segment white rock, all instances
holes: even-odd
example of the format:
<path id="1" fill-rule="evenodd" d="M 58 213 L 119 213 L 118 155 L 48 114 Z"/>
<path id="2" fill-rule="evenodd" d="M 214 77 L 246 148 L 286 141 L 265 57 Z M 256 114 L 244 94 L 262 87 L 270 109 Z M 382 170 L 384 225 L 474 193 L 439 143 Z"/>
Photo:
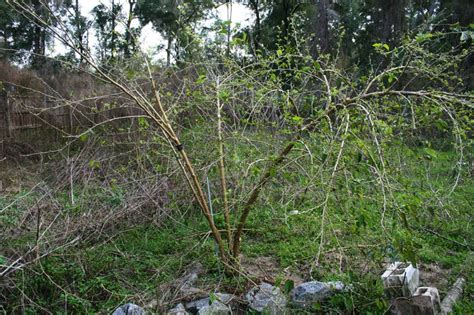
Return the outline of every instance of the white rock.
<path id="1" fill-rule="evenodd" d="M 249 303 L 249 307 L 254 310 L 258 312 L 265 312 L 265 314 L 269 314 L 273 315 L 280 314 L 284 314 L 287 301 L 285 296 L 278 287 L 275 287 L 267 283 L 263 283 L 253 288 L 246 294 L 246 298 Z"/>
<path id="2" fill-rule="evenodd" d="M 180 303 L 175 307 L 167 312 L 167 315 L 189 315 L 189 314 L 186 310 L 183 304 Z"/>
<path id="3" fill-rule="evenodd" d="M 146 314 L 144 310 L 139 306 L 132 303 L 128 303 L 121 306 L 114 311 L 112 315 L 144 315 Z"/>
<path id="4" fill-rule="evenodd" d="M 226 315 L 231 314 L 231 310 L 230 307 L 218 301 L 214 301 L 211 305 L 206 306 L 200 309 L 198 313 L 200 315 Z"/>
<path id="5" fill-rule="evenodd" d="M 335 293 L 344 291 L 346 287 L 343 282 L 338 281 L 332 282 L 327 282 L 311 281 L 300 284 L 291 291 L 292 302 L 295 306 L 303 308 L 310 307 L 313 303 L 321 301 L 331 296 Z"/>

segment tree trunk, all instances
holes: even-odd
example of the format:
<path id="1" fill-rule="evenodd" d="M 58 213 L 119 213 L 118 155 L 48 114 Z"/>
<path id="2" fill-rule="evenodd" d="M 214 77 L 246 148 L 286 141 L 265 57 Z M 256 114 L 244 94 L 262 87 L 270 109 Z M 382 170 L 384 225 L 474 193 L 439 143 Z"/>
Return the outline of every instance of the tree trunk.
<path id="1" fill-rule="evenodd" d="M 85 51 L 84 42 L 84 30 L 82 29 L 81 20 L 81 14 L 79 6 L 79 0 L 75 0 L 74 11 L 74 19 L 76 30 L 77 40 L 79 47 L 80 57 L 79 55 L 81 65 L 83 64 L 84 60 L 83 56 Z"/>
<path id="2" fill-rule="evenodd" d="M 230 55 L 230 48 L 231 30 L 232 12 L 232 0 L 227 0 L 227 5 L 226 3 L 227 9 L 227 17 L 228 21 L 227 30 L 227 41 L 226 56 L 229 57 Z"/>
<path id="3" fill-rule="evenodd" d="M 131 57 L 131 53 L 135 48 L 135 39 L 131 31 L 131 26 L 133 19 L 133 13 L 134 7 L 136 3 L 136 0 L 128 0 L 129 8 L 128 17 L 126 25 L 125 43 L 124 52 L 125 58 L 129 58 Z"/>
<path id="4" fill-rule="evenodd" d="M 314 33 L 314 37 L 312 41 L 311 50 L 311 54 L 315 59 L 321 53 L 325 53 L 329 52 L 330 47 L 329 30 L 329 19 L 328 15 L 329 5 L 329 0 L 313 0 L 313 7 L 314 11 L 313 17 L 311 23 L 312 32 Z"/>
<path id="5" fill-rule="evenodd" d="M 38 19 L 44 19 L 42 12 L 42 3 L 38 0 L 32 1 L 32 3 L 35 13 L 39 18 L 34 20 L 36 24 L 34 28 L 33 41 L 33 51 L 32 64 L 37 68 L 39 68 L 44 60 L 46 36 L 45 31 L 41 26 L 41 21 Z"/>
<path id="6" fill-rule="evenodd" d="M 393 44 L 397 44 L 400 40 L 404 30 L 405 26 L 405 4 L 406 0 L 378 0 L 378 6 L 380 10 L 378 19 L 379 29 L 380 30 L 379 35 L 380 41 L 383 43 Z"/>
<path id="7" fill-rule="evenodd" d="M 171 52 L 172 40 L 172 36 L 171 38 L 169 35 L 168 40 L 166 51 L 167 58 L 166 67 L 170 67 L 171 61 Z"/>
<path id="8" fill-rule="evenodd" d="M 290 23 L 291 9 L 291 5 L 289 2 L 289 0 L 284 0 L 283 3 L 283 14 L 284 12 L 283 21 L 283 37 L 285 38 L 287 37 L 289 33 Z"/>
<path id="9" fill-rule="evenodd" d="M 259 6 L 259 0 L 249 0 L 249 4 L 255 15 L 255 27 L 254 25 L 255 30 L 255 34 L 254 34 L 252 42 L 255 56 L 257 55 L 257 52 L 260 46 L 261 36 L 261 22 Z"/>
<path id="10" fill-rule="evenodd" d="M 117 18 L 115 12 L 115 6 L 116 8 L 115 0 L 112 0 L 111 5 L 112 5 L 111 24 L 111 30 L 110 49 L 110 55 L 112 60 L 114 60 L 116 56 L 116 52 L 117 36 L 115 31 L 116 25 L 117 24 L 116 21 Z"/>

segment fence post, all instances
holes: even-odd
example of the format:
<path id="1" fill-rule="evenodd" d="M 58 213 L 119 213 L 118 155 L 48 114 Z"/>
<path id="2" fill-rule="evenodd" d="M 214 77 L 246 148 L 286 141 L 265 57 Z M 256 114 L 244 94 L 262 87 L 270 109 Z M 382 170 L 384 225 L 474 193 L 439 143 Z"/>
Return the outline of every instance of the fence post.
<path id="1" fill-rule="evenodd" d="M 6 128 L 7 138 L 11 138 L 12 136 L 12 132 L 11 113 L 11 107 L 9 93 L 9 87 L 10 86 L 6 85 L 4 90 L 5 100 L 5 112 Z"/>
<path id="2" fill-rule="evenodd" d="M 70 134 L 73 134 L 74 130 L 73 117 L 73 112 L 72 105 L 69 105 L 67 111 L 68 111 L 67 114 L 69 131 Z"/>
<path id="3" fill-rule="evenodd" d="M 12 136 L 11 119 L 11 112 L 10 107 L 8 85 L 5 83 L 3 83 L 3 88 L 0 89 L 0 105 L 3 104 L 0 108 L 3 107 L 4 120 L 5 128 L 5 134 L 6 138 L 10 138 Z"/>

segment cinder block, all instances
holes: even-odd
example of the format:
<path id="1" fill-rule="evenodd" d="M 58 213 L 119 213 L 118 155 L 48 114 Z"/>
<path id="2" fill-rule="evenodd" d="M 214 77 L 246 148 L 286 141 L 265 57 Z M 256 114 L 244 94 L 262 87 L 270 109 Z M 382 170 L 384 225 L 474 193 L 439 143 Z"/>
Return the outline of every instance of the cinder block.
<path id="1" fill-rule="evenodd" d="M 384 289 L 386 294 L 389 298 L 406 297 L 411 297 L 415 292 L 419 284 L 419 270 L 408 263 L 398 262 L 389 265 L 386 270 L 381 277 L 384 285 Z"/>
<path id="2" fill-rule="evenodd" d="M 422 315 L 436 315 L 440 313 L 440 299 L 438 289 L 434 287 L 419 287 L 415 292 L 412 299 L 414 308 L 416 313 Z"/>
<path id="3" fill-rule="evenodd" d="M 436 315 L 440 314 L 440 303 L 439 294 L 437 289 L 433 287 L 419 287 L 416 291 L 413 296 L 408 298 L 402 297 L 392 299 L 391 304 L 391 308 L 390 310 L 393 315 Z"/>

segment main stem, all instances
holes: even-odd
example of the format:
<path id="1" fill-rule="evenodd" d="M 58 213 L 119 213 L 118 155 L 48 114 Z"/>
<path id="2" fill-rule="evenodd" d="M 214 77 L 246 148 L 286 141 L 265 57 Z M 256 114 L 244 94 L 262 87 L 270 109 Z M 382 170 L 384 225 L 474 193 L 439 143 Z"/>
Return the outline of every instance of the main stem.
<path id="1" fill-rule="evenodd" d="M 241 244 L 241 239 L 243 230 L 248 216 L 261 191 L 264 186 L 272 176 L 274 174 L 274 170 L 283 162 L 285 158 L 291 151 L 296 143 L 290 142 L 268 168 L 258 183 L 253 189 L 248 200 L 245 205 L 240 218 L 239 223 L 233 237 L 233 244 L 232 255 L 235 260 L 238 260 L 240 252 Z"/>
<path id="2" fill-rule="evenodd" d="M 224 215 L 226 224 L 227 236 L 229 248 L 231 247 L 232 237 L 230 219 L 230 212 L 228 202 L 227 190 L 227 186 L 225 174 L 225 160 L 223 139 L 222 132 L 222 117 L 221 113 L 222 109 L 222 105 L 219 98 L 219 90 L 220 86 L 218 78 L 216 83 L 217 97 L 217 118 L 218 140 L 219 162 L 219 169 L 221 189 L 224 211 Z"/>
<path id="3" fill-rule="evenodd" d="M 212 234 L 217 244 L 219 250 L 219 254 L 224 263 L 227 261 L 228 256 L 226 253 L 221 234 L 214 223 L 211 212 L 207 203 L 206 198 L 194 168 L 186 153 L 183 146 L 171 125 L 161 102 L 154 79 L 150 76 L 150 77 L 154 91 L 156 104 L 158 108 L 158 116 L 160 119 L 158 122 L 162 129 L 165 136 L 171 138 L 172 142 L 175 146 L 183 163 L 183 171 L 186 177 L 192 179 L 188 182 L 192 191 L 200 206 L 202 211 L 206 218 L 211 229 Z"/>

